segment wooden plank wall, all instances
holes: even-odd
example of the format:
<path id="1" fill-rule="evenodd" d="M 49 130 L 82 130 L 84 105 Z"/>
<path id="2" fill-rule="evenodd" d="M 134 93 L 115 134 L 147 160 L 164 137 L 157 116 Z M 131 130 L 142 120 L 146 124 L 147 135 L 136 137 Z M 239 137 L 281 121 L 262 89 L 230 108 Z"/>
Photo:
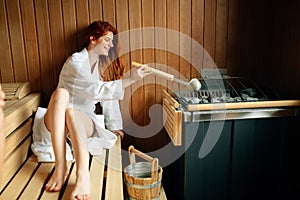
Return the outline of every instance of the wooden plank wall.
<path id="1" fill-rule="evenodd" d="M 182 33 L 191 38 L 204 47 L 214 61 L 218 68 L 225 68 L 230 75 L 248 76 L 258 80 L 264 80 L 268 76 L 272 84 L 281 90 L 288 89 L 292 95 L 300 96 L 296 86 L 291 88 L 287 84 L 281 85 L 276 81 L 280 77 L 290 81 L 290 75 L 294 84 L 299 84 L 300 63 L 298 31 L 294 34 L 287 31 L 282 34 L 282 28 L 288 30 L 300 27 L 298 22 L 285 23 L 295 17 L 299 17 L 297 10 L 298 1 L 290 1 L 283 6 L 280 0 L 261 0 L 43 0 L 0 0 L 0 82 L 16 82 L 29 81 L 33 92 L 41 92 L 43 106 L 47 105 L 51 94 L 57 85 L 59 73 L 64 62 L 69 55 L 81 46 L 80 38 L 78 33 L 91 22 L 98 19 L 109 21 L 118 28 L 120 32 L 146 27 L 165 28 Z M 179 72 L 187 79 L 200 76 L 197 69 L 212 68 L 212 63 L 207 60 L 202 60 L 204 52 L 194 52 L 195 44 L 188 44 L 170 32 L 158 36 L 153 32 L 142 31 L 131 35 L 122 44 L 131 49 L 137 41 L 144 45 L 163 46 L 174 49 L 174 53 L 154 48 L 131 51 L 123 56 L 129 72 L 131 60 L 150 63 L 159 63 L 163 65 L 155 65 L 159 69 L 165 70 L 167 65 L 169 72 Z M 124 126 L 131 130 L 132 119 L 140 131 L 142 127 L 153 123 L 157 127 L 161 127 L 161 117 L 151 121 L 148 112 L 153 105 L 161 103 L 161 92 L 163 88 L 181 89 L 178 85 L 154 76 L 145 78 L 144 83 L 151 83 L 138 88 L 134 86 L 126 89 L 125 98 L 128 103 L 121 103 L 122 110 L 129 109 L 128 113 L 124 112 Z M 277 44 L 278 39 L 282 49 L 291 49 L 292 53 L 281 54 L 281 49 L 271 48 Z M 161 141 L 161 136 L 150 139 L 153 144 Z M 280 72 L 287 67 L 291 67 L 292 72 Z M 194 63 L 200 63 L 196 68 L 190 64 L 189 59 Z M 160 110 L 154 110 L 154 116 L 160 116 Z M 188 60 L 177 55 L 186 53 Z M 288 66 L 284 66 L 286 58 L 294 61 L 287 62 Z M 143 142 L 138 146 L 143 146 Z M 285 43 L 286 38 L 289 42 Z"/>
<path id="2" fill-rule="evenodd" d="M 300 99 L 300 36 L 300 24 L 299 17 L 300 1 L 294 0 L 285 2 L 278 0 L 265 0 L 261 1 L 257 0 L 247 0 L 243 1 L 239 0 L 229 0 L 228 24 L 228 35 L 226 57 L 226 66 L 228 74 L 232 75 L 249 77 L 255 81 L 260 85 L 265 85 L 272 88 L 284 98 Z"/>
<path id="3" fill-rule="evenodd" d="M 265 68 L 266 74 L 271 74 L 267 77 L 271 79 L 270 84 L 274 86 L 279 93 L 287 96 L 299 99 L 300 97 L 300 29 L 300 1 L 294 0 L 283 3 L 279 1 L 274 2 L 274 23 L 272 31 L 273 32 L 270 52 L 271 54 L 271 61 L 270 65 Z"/>

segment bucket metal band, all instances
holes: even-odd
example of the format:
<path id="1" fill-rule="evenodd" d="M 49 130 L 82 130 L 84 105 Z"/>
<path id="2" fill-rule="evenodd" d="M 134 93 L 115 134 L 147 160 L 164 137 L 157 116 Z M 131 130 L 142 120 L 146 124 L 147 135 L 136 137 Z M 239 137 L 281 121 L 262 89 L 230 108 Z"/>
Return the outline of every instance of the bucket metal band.
<path id="1" fill-rule="evenodd" d="M 156 197 L 150 200 L 160 200 L 161 191 L 160 193 L 159 191 L 159 195 Z M 128 196 L 129 198 L 129 200 L 138 200 L 130 196 Z"/>
<path id="2" fill-rule="evenodd" d="M 160 200 L 161 191 L 160 193 L 159 191 L 159 195 L 158 193 L 157 197 L 155 197 L 152 199 L 150 200 Z M 131 197 L 130 195 L 128 196 L 129 200 L 136 200 L 138 199 Z"/>
<path id="3" fill-rule="evenodd" d="M 131 183 L 126 180 L 125 181 L 126 185 L 130 187 L 132 187 L 138 189 L 150 189 L 156 187 L 161 183 L 161 179 L 155 183 L 147 185 L 139 185 Z"/>

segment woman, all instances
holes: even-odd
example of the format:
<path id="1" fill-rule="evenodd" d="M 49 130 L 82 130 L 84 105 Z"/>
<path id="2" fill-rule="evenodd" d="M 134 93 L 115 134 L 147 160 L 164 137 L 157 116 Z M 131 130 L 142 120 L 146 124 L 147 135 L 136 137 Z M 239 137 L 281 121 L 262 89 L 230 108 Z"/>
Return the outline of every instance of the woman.
<path id="1" fill-rule="evenodd" d="M 62 187 L 64 181 L 66 169 L 66 138 L 69 134 L 74 153 L 77 167 L 76 176 L 76 185 L 71 195 L 71 199 L 87 199 L 90 191 L 89 154 L 96 155 L 101 154 L 102 148 L 112 148 L 118 136 L 111 132 L 102 128 L 95 114 L 95 105 L 98 101 L 102 102 L 104 115 L 109 118 L 105 122 L 108 127 L 117 134 L 123 136 L 119 106 L 117 101 L 122 99 L 124 94 L 124 89 L 131 84 L 149 74 L 151 72 L 145 67 L 133 70 L 130 77 L 121 78 L 124 73 L 124 68 L 119 57 L 119 50 L 118 31 L 111 25 L 107 22 L 100 21 L 96 21 L 88 26 L 87 30 L 85 46 L 82 51 L 75 53 L 67 59 L 61 71 L 57 90 L 52 95 L 45 115 L 43 121 L 46 128 L 51 134 L 52 143 L 55 157 L 55 168 L 54 172 L 46 186 L 46 191 L 59 191 Z"/>

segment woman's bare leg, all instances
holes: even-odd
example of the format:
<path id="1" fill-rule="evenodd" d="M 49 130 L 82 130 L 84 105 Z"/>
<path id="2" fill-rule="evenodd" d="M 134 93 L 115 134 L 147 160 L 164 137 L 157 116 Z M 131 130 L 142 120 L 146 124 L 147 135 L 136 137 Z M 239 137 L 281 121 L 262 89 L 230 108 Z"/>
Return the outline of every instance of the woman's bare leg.
<path id="1" fill-rule="evenodd" d="M 93 122 L 90 117 L 86 115 L 79 111 L 69 108 L 68 107 L 66 114 L 66 122 L 69 132 L 71 139 L 73 149 L 75 154 L 75 158 L 77 167 L 76 176 L 76 182 L 75 187 L 71 195 L 71 199 L 78 199 L 83 200 L 88 199 L 90 192 L 90 184 L 89 161 L 89 153 L 86 146 L 87 142 L 87 138 L 91 136 L 94 130 L 94 126 Z"/>
<path id="2" fill-rule="evenodd" d="M 52 142 L 55 158 L 55 169 L 53 174 L 48 182 L 45 187 L 47 191 L 58 191 L 62 188 L 67 169 L 66 164 L 66 136 L 65 129 L 66 131 L 65 116 L 66 110 L 68 106 L 69 102 L 69 93 L 65 89 L 59 88 L 52 94 L 44 120 L 46 126 L 51 133 Z"/>

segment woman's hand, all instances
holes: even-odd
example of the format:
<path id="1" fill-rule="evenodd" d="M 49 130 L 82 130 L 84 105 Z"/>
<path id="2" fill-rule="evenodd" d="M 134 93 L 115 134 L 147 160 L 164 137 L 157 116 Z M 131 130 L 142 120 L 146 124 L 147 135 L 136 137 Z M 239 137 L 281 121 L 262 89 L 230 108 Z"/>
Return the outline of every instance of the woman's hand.
<path id="1" fill-rule="evenodd" d="M 111 131 L 118 136 L 122 137 L 120 138 L 123 139 L 125 134 L 124 133 L 122 130 L 113 130 L 115 131 Z"/>
<path id="2" fill-rule="evenodd" d="M 148 69 L 148 65 L 141 65 L 140 67 L 132 69 L 131 72 L 131 78 L 135 80 L 136 81 L 137 81 L 144 78 L 146 76 L 150 74 L 151 72 L 149 68 Z"/>
<path id="3" fill-rule="evenodd" d="M 125 88 L 132 84 L 133 83 L 144 78 L 146 76 L 150 74 L 151 74 L 151 70 L 148 67 L 148 65 L 141 65 L 141 66 L 137 68 L 133 68 L 131 71 L 131 75 L 128 77 L 122 78 L 123 86 L 123 88 Z"/>

